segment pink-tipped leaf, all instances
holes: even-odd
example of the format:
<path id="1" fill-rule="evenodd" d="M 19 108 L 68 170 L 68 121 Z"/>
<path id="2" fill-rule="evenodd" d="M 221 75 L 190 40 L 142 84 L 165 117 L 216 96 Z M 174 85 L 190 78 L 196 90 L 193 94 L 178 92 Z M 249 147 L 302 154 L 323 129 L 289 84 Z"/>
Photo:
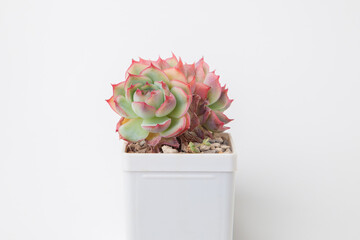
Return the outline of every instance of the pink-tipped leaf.
<path id="1" fill-rule="evenodd" d="M 177 136 L 181 134 L 186 127 L 187 125 L 187 116 L 184 116 L 180 118 L 173 118 L 172 117 L 170 126 L 164 131 L 159 134 L 163 137 L 164 137 L 168 138 Z"/>
<path id="2" fill-rule="evenodd" d="M 174 96 L 176 100 L 176 106 L 169 116 L 175 118 L 179 118 L 185 115 L 190 105 L 191 101 L 191 95 L 189 95 L 182 89 L 178 87 L 173 87 L 170 91 Z"/>
<path id="3" fill-rule="evenodd" d="M 172 80 L 171 83 L 171 87 L 178 87 L 185 91 L 187 93 L 185 94 L 191 95 L 191 92 L 190 85 L 181 81 L 176 80 Z"/>
<path id="4" fill-rule="evenodd" d="M 159 57 L 157 61 L 154 63 L 153 64 L 157 67 L 163 70 L 164 69 L 170 68 L 170 65 L 164 60 Z"/>
<path id="5" fill-rule="evenodd" d="M 151 79 L 146 76 L 139 75 L 135 75 L 129 74 L 129 75 L 125 83 L 125 89 L 129 88 L 131 85 L 135 85 L 135 84 L 139 83 L 143 85 L 145 85 L 147 83 L 153 83 Z"/>
<path id="6" fill-rule="evenodd" d="M 211 88 L 207 85 L 203 83 L 197 82 L 196 81 L 195 88 L 195 93 L 199 95 L 203 100 L 206 100 L 207 98 L 208 93 L 210 89 Z"/>
<path id="7" fill-rule="evenodd" d="M 149 78 L 154 82 L 158 81 L 162 81 L 166 83 L 167 84 L 169 84 L 169 79 L 165 73 L 163 71 L 156 67 L 152 64 L 151 65 L 143 70 L 140 74 Z"/>
<path id="8" fill-rule="evenodd" d="M 115 112 L 119 114 L 116 109 L 114 100 L 114 96 L 113 96 L 109 99 L 105 101 L 109 104 L 109 105 Z"/>
<path id="9" fill-rule="evenodd" d="M 144 102 L 132 102 L 132 104 L 131 105 L 133 110 L 136 114 L 138 116 L 144 119 L 151 118 L 155 116 L 156 108 L 153 108 L 155 107 L 149 105 Z"/>
<path id="10" fill-rule="evenodd" d="M 209 104 L 210 105 L 217 101 L 219 98 L 221 94 L 221 86 L 219 80 L 219 76 L 214 73 L 215 72 L 211 72 L 207 74 L 205 79 L 203 83 L 210 87 L 207 98 L 208 98 Z"/>
<path id="11" fill-rule="evenodd" d="M 182 72 L 176 68 L 171 68 L 163 70 L 164 72 L 170 80 L 177 80 L 187 83 L 187 80 L 183 72 Z"/>
<path id="12" fill-rule="evenodd" d="M 171 123 L 171 119 L 167 117 L 163 117 L 159 118 L 156 117 L 149 119 L 144 119 L 144 120 L 141 125 L 144 129 L 150 132 L 154 133 L 158 133 L 164 131 L 169 127 Z"/>
<path id="13" fill-rule="evenodd" d="M 212 109 L 216 110 L 223 109 L 225 110 L 225 107 L 229 107 L 232 101 L 233 100 L 230 100 L 227 94 L 228 90 L 223 87 L 222 90 L 221 95 L 217 101 L 210 105 L 208 106 Z"/>
<path id="14" fill-rule="evenodd" d="M 126 98 L 123 96 L 118 96 L 115 100 L 114 102 L 115 106 L 116 112 L 123 117 L 128 118 L 137 118 L 137 116 L 133 110 L 131 106 L 130 102 L 128 102 Z"/>
<path id="15" fill-rule="evenodd" d="M 233 121 L 233 119 L 229 119 L 224 113 L 217 111 L 213 111 L 219 119 L 221 121 L 225 124 L 229 123 L 229 122 Z"/>
<path id="16" fill-rule="evenodd" d="M 205 78 L 209 71 L 209 67 L 207 63 L 205 63 L 204 58 L 201 58 L 195 65 L 196 81 L 198 82 L 202 82 L 206 79 Z"/>
<path id="17" fill-rule="evenodd" d="M 143 119 L 137 118 L 135 119 L 131 119 L 127 121 L 119 127 L 118 132 L 121 138 L 126 140 L 129 141 L 134 142 L 142 140 L 146 138 L 149 134 L 150 133 L 140 126 L 142 125 Z"/>
<path id="18" fill-rule="evenodd" d="M 228 127 L 224 127 L 224 125 L 225 123 L 221 121 L 215 113 L 214 111 L 211 111 L 207 119 L 203 125 L 205 128 L 213 132 L 222 132 L 228 129 L 230 128 Z"/>
<path id="19" fill-rule="evenodd" d="M 141 63 L 133 60 L 132 63 L 128 69 L 127 69 L 125 77 L 126 78 L 130 75 L 128 74 L 138 75 L 141 71 L 147 67 L 148 67 L 148 64 L 144 63 Z"/>
<path id="20" fill-rule="evenodd" d="M 150 92 L 150 96 L 145 100 L 145 104 L 146 103 L 151 106 L 156 107 L 154 108 L 158 109 L 164 101 L 164 95 L 162 91 L 160 90 L 154 90 Z"/>
<path id="21" fill-rule="evenodd" d="M 133 85 L 130 85 L 126 90 L 125 96 L 128 101 L 131 102 L 133 101 L 133 98 L 136 92 L 142 84 L 143 83 L 137 83 Z"/>
<path id="22" fill-rule="evenodd" d="M 123 95 L 124 97 L 125 93 L 125 88 L 124 90 L 125 85 L 125 81 L 121 82 L 117 84 L 114 84 L 112 85 L 113 89 L 113 96 L 116 96 L 114 97 L 121 95 Z"/>
<path id="23" fill-rule="evenodd" d="M 175 55 L 172 53 L 172 57 L 165 59 L 165 62 L 171 67 L 175 67 L 177 65 L 178 61 Z"/>
<path id="24" fill-rule="evenodd" d="M 165 99 L 163 103 L 161 105 L 157 110 L 155 114 L 157 117 L 161 117 L 166 116 L 172 112 L 176 106 L 176 100 L 173 94 L 171 93 L 168 94 L 170 95 L 165 95 Z"/>
<path id="25" fill-rule="evenodd" d="M 140 89 L 136 89 L 134 93 L 133 94 L 133 101 L 136 102 L 144 102 L 150 97 L 151 93 L 152 92 L 148 92 L 144 94 Z"/>

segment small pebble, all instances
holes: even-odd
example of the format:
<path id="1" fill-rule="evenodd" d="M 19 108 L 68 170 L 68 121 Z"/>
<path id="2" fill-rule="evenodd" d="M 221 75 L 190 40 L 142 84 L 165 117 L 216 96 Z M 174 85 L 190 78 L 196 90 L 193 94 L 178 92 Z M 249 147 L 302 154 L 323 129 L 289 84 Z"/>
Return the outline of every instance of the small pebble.
<path id="1" fill-rule="evenodd" d="M 223 143 L 223 139 L 220 137 L 216 138 L 215 137 L 215 141 L 218 143 Z"/>
<path id="2" fill-rule="evenodd" d="M 221 137 L 217 137 L 213 139 L 209 139 L 209 142 L 214 143 L 223 143 L 224 141 Z"/>
<path id="3" fill-rule="evenodd" d="M 221 145 L 221 147 L 223 150 L 230 149 L 230 146 L 226 145 Z"/>
<path id="4" fill-rule="evenodd" d="M 231 153 L 231 151 L 229 148 L 227 149 L 226 150 L 224 153 Z"/>
<path id="5" fill-rule="evenodd" d="M 163 153 L 178 153 L 178 150 L 175 149 L 169 146 L 164 145 L 163 147 L 162 145 L 162 149 Z"/>
<path id="6" fill-rule="evenodd" d="M 210 147 L 212 149 L 214 149 L 220 147 L 220 143 L 212 143 Z"/>
<path id="7" fill-rule="evenodd" d="M 210 150 L 210 146 L 205 145 L 201 145 L 200 148 L 201 151 L 205 151 Z"/>
<path id="8" fill-rule="evenodd" d="M 146 140 L 143 140 L 139 142 L 139 144 L 142 148 L 144 146 L 146 142 L 144 141 Z"/>
<path id="9" fill-rule="evenodd" d="M 215 152 L 218 153 L 223 152 L 222 149 L 223 148 L 215 148 Z"/>
<path id="10" fill-rule="evenodd" d="M 138 150 L 137 153 L 146 153 L 147 149 L 145 148 Z"/>

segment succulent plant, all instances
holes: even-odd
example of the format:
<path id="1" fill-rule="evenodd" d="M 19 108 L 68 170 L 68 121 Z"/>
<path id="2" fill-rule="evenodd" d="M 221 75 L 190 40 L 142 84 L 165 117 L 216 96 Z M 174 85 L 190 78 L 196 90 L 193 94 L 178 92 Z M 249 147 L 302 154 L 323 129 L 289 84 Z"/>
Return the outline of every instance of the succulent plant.
<path id="1" fill-rule="evenodd" d="M 228 90 L 225 86 L 221 86 L 219 80 L 219 76 L 215 74 L 215 71 L 210 72 L 208 64 L 207 64 L 202 57 L 195 65 L 195 80 L 196 80 L 193 93 L 193 100 L 190 109 L 192 124 L 191 129 L 195 128 L 198 125 L 207 130 L 211 132 L 222 132 L 230 128 L 223 126 L 233 120 L 230 119 L 223 113 L 231 104 L 233 100 L 229 99 L 228 94 Z"/>
<path id="2" fill-rule="evenodd" d="M 220 85 L 219 78 L 214 71 L 210 73 L 208 64 L 202 58 L 195 64 L 185 64 L 173 54 L 170 58 L 153 61 L 141 59 L 138 62 L 133 60 L 125 75 L 126 80 L 117 84 L 113 85 L 113 96 L 107 101 L 113 110 L 122 117 L 118 123 L 116 128 L 121 138 L 131 142 L 134 142 L 145 139 L 150 146 L 159 146 L 165 144 L 178 147 L 177 137 L 182 136 L 186 140 L 184 133 L 188 131 L 192 131 L 197 134 L 201 140 L 215 132 L 221 132 L 227 129 L 224 125 L 232 120 L 222 113 L 229 107 L 232 102 L 227 95 L 228 90 Z"/>
<path id="3" fill-rule="evenodd" d="M 113 96 L 107 101 L 113 110 L 122 117 L 117 125 L 117 130 L 121 138 L 131 142 L 135 142 L 144 139 L 155 145 L 163 139 L 169 139 L 180 135 L 190 127 L 190 117 L 188 113 L 188 109 L 192 100 L 192 93 L 185 74 L 173 67 L 178 62 L 175 56 L 174 57 L 163 60 L 160 57 L 158 61 L 151 61 L 140 59 L 140 61 L 133 61 L 126 73 L 126 80 L 117 84 L 113 85 Z"/>

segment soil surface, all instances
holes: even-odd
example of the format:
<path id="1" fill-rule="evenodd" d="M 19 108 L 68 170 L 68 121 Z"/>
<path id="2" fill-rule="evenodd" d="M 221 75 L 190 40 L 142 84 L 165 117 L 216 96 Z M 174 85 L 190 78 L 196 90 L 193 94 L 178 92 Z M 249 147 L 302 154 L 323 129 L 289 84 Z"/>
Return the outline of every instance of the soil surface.
<path id="1" fill-rule="evenodd" d="M 228 134 L 224 133 L 217 133 L 219 134 L 214 134 L 213 138 L 207 138 L 202 140 L 200 139 L 194 139 L 193 138 L 194 142 L 181 141 L 178 147 L 166 145 L 159 146 L 155 152 L 154 148 L 148 145 L 145 140 L 137 142 L 127 144 L 126 151 L 128 153 L 188 153 L 208 153 L 206 154 L 213 153 L 232 153 L 232 150 Z"/>

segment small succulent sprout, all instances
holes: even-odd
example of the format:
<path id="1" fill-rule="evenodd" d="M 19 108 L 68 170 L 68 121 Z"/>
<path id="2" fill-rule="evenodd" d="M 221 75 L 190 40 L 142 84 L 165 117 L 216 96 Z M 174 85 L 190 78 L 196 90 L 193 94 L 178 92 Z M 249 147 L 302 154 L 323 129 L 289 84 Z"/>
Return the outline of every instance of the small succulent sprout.
<path id="1" fill-rule="evenodd" d="M 195 145 L 193 142 L 190 142 L 188 146 L 191 152 L 194 153 L 199 153 L 200 151 Z"/>
<path id="2" fill-rule="evenodd" d="M 212 145 L 211 144 L 209 141 L 209 138 L 207 138 L 203 140 L 202 144 L 208 146 Z"/>
<path id="3" fill-rule="evenodd" d="M 188 113 L 188 109 L 192 100 L 191 87 L 187 80 L 187 76 L 186 71 L 183 72 L 174 67 L 180 63 L 174 55 L 173 57 L 164 60 L 160 58 L 156 61 L 140 59 L 140 61 L 133 61 L 126 73 L 126 80 L 117 84 L 113 85 L 113 96 L 107 101 L 113 110 L 122 117 L 117 126 L 117 131 L 122 139 L 132 142 L 150 138 L 172 138 L 180 135 L 186 131 L 190 125 L 190 117 Z"/>

